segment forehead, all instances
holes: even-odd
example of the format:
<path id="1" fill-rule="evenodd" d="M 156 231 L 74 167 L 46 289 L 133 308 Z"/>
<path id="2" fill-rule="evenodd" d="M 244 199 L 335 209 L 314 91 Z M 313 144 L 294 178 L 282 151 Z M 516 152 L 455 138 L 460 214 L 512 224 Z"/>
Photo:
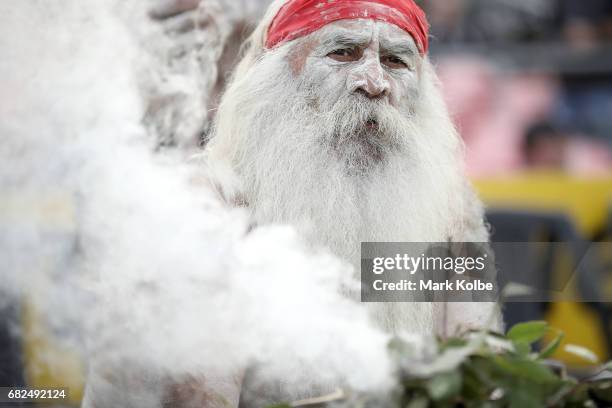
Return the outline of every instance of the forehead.
<path id="1" fill-rule="evenodd" d="M 402 45 L 411 49 L 417 54 L 417 47 L 415 42 L 411 35 L 397 26 L 393 24 L 382 21 L 367 19 L 349 19 L 336 21 L 326 25 L 314 33 L 314 37 L 322 42 L 331 41 L 338 39 L 353 39 L 358 42 L 369 43 L 375 41 L 382 43 L 387 43 L 393 45 Z"/>

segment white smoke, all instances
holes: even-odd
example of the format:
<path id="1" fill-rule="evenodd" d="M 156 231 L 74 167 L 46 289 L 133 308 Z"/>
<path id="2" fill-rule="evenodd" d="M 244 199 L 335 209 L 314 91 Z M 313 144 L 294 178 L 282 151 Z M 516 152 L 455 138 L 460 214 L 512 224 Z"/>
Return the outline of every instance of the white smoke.
<path id="1" fill-rule="evenodd" d="M 308 253 L 293 230 L 282 226 L 250 229 L 245 213 L 223 207 L 204 184 L 195 182 L 195 172 L 178 153 L 153 154 L 153 144 L 141 121 L 148 108 L 142 92 L 143 73 L 156 69 L 146 65 L 154 61 L 135 32 L 149 32 L 150 27 L 127 27 L 131 24 L 149 24 L 146 19 L 133 18 L 135 10 L 145 14 L 144 3 L 133 2 L 130 10 L 105 0 L 27 0 L 0 3 L 0 188 L 1 228 L 0 233 L 0 289 L 15 300 L 33 292 L 46 295 L 33 297 L 46 319 L 71 330 L 72 338 L 82 342 L 84 358 L 121 368 L 123 362 L 178 379 L 183 375 L 216 372 L 258 364 L 265 375 L 296 384 L 315 377 L 324 382 L 343 382 L 358 389 L 380 388 L 390 384 L 391 368 L 386 351 L 387 336 L 371 327 L 362 308 L 336 293 L 352 274 L 346 265 L 328 255 Z M 149 75 L 143 80 L 160 80 L 160 75 Z"/>

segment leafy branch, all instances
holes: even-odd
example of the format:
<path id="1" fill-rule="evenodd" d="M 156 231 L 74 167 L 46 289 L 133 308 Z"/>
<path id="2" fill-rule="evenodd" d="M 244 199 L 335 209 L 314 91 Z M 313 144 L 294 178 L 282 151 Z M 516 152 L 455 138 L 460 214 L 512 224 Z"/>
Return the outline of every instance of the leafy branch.
<path id="1" fill-rule="evenodd" d="M 389 343 L 389 351 L 397 367 L 396 374 L 397 384 L 394 390 L 386 395 L 372 395 L 343 391 L 319 398 L 278 405 L 274 408 L 303 407 L 364 408 L 368 407 L 403 408 L 475 408 L 608 407 L 612 406 L 612 363 L 601 365 L 591 376 L 581 380 L 569 375 L 564 365 L 548 359 L 562 346 L 563 333 L 550 327 L 546 322 L 534 321 L 513 326 L 505 335 L 483 332 L 472 332 L 463 337 L 438 341 L 436 355 L 424 357 L 415 356 L 414 346 L 396 337 Z M 566 345 L 565 350 L 591 362 L 597 358 L 590 351 L 576 345 Z M 536 352 L 534 345 L 544 339 L 549 334 L 553 338 Z"/>

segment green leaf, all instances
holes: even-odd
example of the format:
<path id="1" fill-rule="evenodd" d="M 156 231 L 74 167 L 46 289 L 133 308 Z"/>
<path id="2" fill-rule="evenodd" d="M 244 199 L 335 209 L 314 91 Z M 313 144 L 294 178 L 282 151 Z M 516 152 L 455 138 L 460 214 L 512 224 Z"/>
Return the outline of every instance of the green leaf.
<path id="1" fill-rule="evenodd" d="M 547 399 L 546 406 L 554 407 L 565 406 L 562 402 L 569 402 L 572 395 L 577 389 L 578 385 L 577 381 L 573 379 L 565 380 L 564 381 L 555 392 L 548 396 Z M 588 398 L 588 394 L 586 397 Z"/>
<path id="2" fill-rule="evenodd" d="M 589 397 L 590 388 L 587 383 L 579 383 L 574 388 L 564 401 L 566 405 L 571 404 L 570 406 L 579 406 L 583 407 L 587 405 L 583 405 L 585 402 L 590 401 L 590 395 Z"/>
<path id="3" fill-rule="evenodd" d="M 432 378 L 427 382 L 426 387 L 429 394 L 434 401 L 442 401 L 447 400 L 459 394 L 462 387 L 462 379 L 461 375 L 457 370 L 445 373 L 441 373 Z"/>
<path id="4" fill-rule="evenodd" d="M 428 408 L 429 404 L 429 400 L 425 397 L 421 396 L 413 398 L 406 404 L 405 408 Z"/>
<path id="5" fill-rule="evenodd" d="M 469 363 L 466 363 L 463 368 L 463 382 L 462 397 L 470 400 L 479 401 L 485 400 L 488 396 L 490 387 L 488 381 L 490 378 L 488 371 L 485 369 L 480 369 L 483 365 L 482 364 L 478 365 Z"/>
<path id="6" fill-rule="evenodd" d="M 517 354 L 522 355 L 528 355 L 531 351 L 531 344 L 526 342 L 515 342 L 515 350 Z"/>
<path id="7" fill-rule="evenodd" d="M 542 408 L 543 403 L 538 397 L 527 390 L 519 388 L 512 390 L 509 396 L 509 408 Z"/>
<path id="8" fill-rule="evenodd" d="M 550 369 L 539 362 L 527 359 L 508 356 L 506 357 L 496 356 L 494 360 L 497 366 L 505 372 L 513 381 L 516 380 L 523 379 L 536 384 L 547 384 L 556 383 L 562 381 Z"/>
<path id="9" fill-rule="evenodd" d="M 388 342 L 387 348 L 392 357 L 400 360 L 407 359 L 411 359 L 414 357 L 415 349 L 414 345 L 407 342 L 399 337 L 394 337 Z"/>
<path id="10" fill-rule="evenodd" d="M 548 358 L 554 354 L 559 347 L 564 337 L 564 333 L 563 332 L 559 332 L 555 339 L 552 341 L 546 346 L 544 348 L 539 354 L 539 358 L 544 359 Z"/>
<path id="11" fill-rule="evenodd" d="M 612 402 L 612 381 L 608 379 L 609 380 L 602 380 L 589 383 L 592 394 L 593 392 L 597 398 L 601 402 L 605 402 L 608 407 Z"/>
<path id="12" fill-rule="evenodd" d="M 468 343 L 467 340 L 460 338 L 452 338 L 443 343 L 442 346 L 442 350 L 449 348 L 465 347 Z"/>
<path id="13" fill-rule="evenodd" d="M 543 321 L 532 321 L 534 322 L 520 323 L 512 327 L 507 334 L 507 338 L 511 340 L 516 343 L 524 343 L 531 344 L 541 339 L 546 333 L 549 328 L 548 324 Z"/>
<path id="14" fill-rule="evenodd" d="M 410 373 L 412 376 L 422 378 L 430 378 L 443 373 L 447 373 L 455 370 L 459 367 L 476 351 L 477 347 L 476 343 L 469 344 L 464 347 L 455 347 L 449 348 L 440 353 L 433 361 L 423 362 L 411 361 L 409 366 L 406 367 L 406 371 Z"/>
<path id="15" fill-rule="evenodd" d="M 491 401 L 479 401 L 468 405 L 469 408 L 496 408 L 501 406 L 502 405 Z"/>

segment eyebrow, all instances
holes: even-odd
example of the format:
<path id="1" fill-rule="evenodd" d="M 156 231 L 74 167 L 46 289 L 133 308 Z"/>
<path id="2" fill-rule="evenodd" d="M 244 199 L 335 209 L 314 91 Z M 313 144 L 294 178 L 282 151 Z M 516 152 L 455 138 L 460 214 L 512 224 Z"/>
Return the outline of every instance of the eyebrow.
<path id="1" fill-rule="evenodd" d="M 366 46 L 371 40 L 371 35 L 359 35 L 350 30 L 345 30 L 339 29 L 339 30 L 324 37 L 321 43 L 321 47 L 324 49 L 331 49 L 339 47 L 345 47 Z M 400 42 L 381 38 L 381 50 L 388 54 L 399 55 L 411 57 L 417 54 L 415 46 L 412 42 L 404 41 Z"/>
<path id="2" fill-rule="evenodd" d="M 347 31 L 342 30 L 342 31 L 331 34 L 325 38 L 323 40 L 321 44 L 324 48 L 333 48 L 339 46 L 364 46 L 368 44 L 371 40 L 371 35 L 357 35 L 353 32 Z"/>
<path id="3" fill-rule="evenodd" d="M 381 39 L 381 49 L 386 53 L 397 55 L 413 56 L 417 53 L 414 45 L 410 42 L 405 42 L 389 41 L 385 39 Z"/>

